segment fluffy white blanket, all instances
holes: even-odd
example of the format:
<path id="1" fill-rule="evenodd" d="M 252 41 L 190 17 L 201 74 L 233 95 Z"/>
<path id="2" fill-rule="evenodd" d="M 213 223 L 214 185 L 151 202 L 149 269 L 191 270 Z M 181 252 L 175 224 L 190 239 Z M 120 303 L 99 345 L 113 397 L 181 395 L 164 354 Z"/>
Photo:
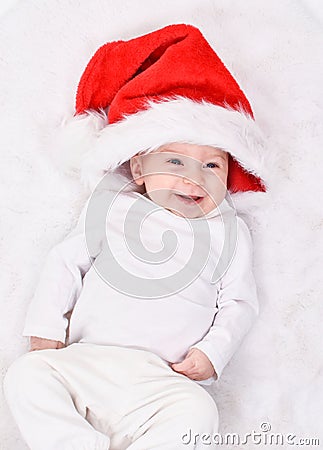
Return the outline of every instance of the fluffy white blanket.
<path id="1" fill-rule="evenodd" d="M 147 0 L 64 0 L 32 0 L 19 3 L 2 18 L 0 32 L 0 60 L 1 208 L 1 325 L 0 329 L 1 377 L 12 361 L 27 350 L 27 340 L 21 336 L 26 308 L 35 288 L 46 254 L 52 246 L 62 240 L 76 222 L 87 195 L 77 179 L 58 173 L 48 156 L 49 143 L 62 119 L 72 114 L 77 83 L 90 57 L 101 44 L 114 39 L 128 39 L 171 23 L 187 22 L 200 27 L 250 99 L 257 120 L 265 133 L 269 150 L 277 162 L 271 174 L 271 202 L 255 211 L 255 216 L 247 219 L 253 235 L 255 274 L 259 288 L 260 317 L 212 391 L 219 409 L 222 434 L 234 432 L 242 436 L 270 424 L 271 431 L 262 433 L 262 444 L 220 445 L 216 448 L 265 448 L 265 436 L 272 432 L 283 435 L 283 447 L 288 448 L 287 433 L 296 435 L 295 442 L 302 438 L 320 438 L 323 402 L 322 369 L 322 260 L 322 154 L 323 132 L 322 102 L 323 59 L 322 55 L 323 33 L 317 14 L 313 14 L 313 2 L 282 0 L 263 1 L 255 0 L 165 0 L 158 2 Z M 0 400 L 0 450 L 22 450 L 26 448 L 4 402 Z"/>

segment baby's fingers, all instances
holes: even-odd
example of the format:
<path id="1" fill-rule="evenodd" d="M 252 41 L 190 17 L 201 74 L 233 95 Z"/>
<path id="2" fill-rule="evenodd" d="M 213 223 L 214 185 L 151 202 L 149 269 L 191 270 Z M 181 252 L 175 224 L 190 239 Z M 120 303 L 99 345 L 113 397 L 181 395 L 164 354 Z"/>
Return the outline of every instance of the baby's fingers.
<path id="1" fill-rule="evenodd" d="M 56 349 L 64 347 L 64 344 L 59 341 L 42 338 L 33 336 L 30 339 L 30 350 L 28 351 L 36 351 L 46 349 Z"/>

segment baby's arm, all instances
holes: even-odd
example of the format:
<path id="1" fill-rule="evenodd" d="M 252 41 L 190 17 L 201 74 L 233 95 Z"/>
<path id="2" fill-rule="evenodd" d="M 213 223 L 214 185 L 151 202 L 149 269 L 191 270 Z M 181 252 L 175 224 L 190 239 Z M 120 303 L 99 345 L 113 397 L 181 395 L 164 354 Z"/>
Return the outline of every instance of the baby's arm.
<path id="1" fill-rule="evenodd" d="M 65 345 L 66 335 L 66 330 L 68 323 L 67 314 L 74 306 L 82 288 L 83 275 L 89 270 L 93 261 L 99 252 L 101 243 L 98 238 L 97 247 L 92 246 L 92 252 L 89 253 L 84 229 L 87 205 L 86 203 L 81 214 L 76 228 L 63 241 L 51 249 L 45 261 L 35 293 L 28 309 L 23 332 L 23 336 L 30 337 L 30 351 L 48 348 L 60 348 Z M 86 233 L 92 233 L 93 229 L 89 228 Z"/>
<path id="2" fill-rule="evenodd" d="M 208 332 L 201 341 L 190 347 L 190 349 L 196 348 L 202 351 L 208 358 L 214 367 L 216 374 L 215 379 L 219 378 L 224 368 L 239 347 L 245 335 L 247 334 L 259 312 L 256 286 L 252 270 L 252 243 L 250 233 L 245 223 L 238 217 L 238 244 L 234 258 L 229 268 L 221 280 L 218 302 L 218 311 L 215 317 L 212 325 Z"/>

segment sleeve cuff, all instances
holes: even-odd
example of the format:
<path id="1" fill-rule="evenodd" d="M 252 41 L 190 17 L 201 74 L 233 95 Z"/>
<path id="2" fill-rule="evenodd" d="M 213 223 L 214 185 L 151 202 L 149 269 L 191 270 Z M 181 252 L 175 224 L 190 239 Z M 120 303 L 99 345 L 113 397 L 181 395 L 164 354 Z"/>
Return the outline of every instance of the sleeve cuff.
<path id="1" fill-rule="evenodd" d="M 66 331 L 58 328 L 48 327 L 38 327 L 40 326 L 30 328 L 26 325 L 25 327 L 22 334 L 23 337 L 29 337 L 33 336 L 58 341 L 65 343 L 66 337 Z"/>

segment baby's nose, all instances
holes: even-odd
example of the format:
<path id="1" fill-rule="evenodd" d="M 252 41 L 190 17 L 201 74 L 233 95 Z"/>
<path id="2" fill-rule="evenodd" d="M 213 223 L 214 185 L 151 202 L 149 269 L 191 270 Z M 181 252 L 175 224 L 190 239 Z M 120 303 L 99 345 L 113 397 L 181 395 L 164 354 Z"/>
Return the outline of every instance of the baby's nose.
<path id="1" fill-rule="evenodd" d="M 203 185 L 203 178 L 201 174 L 197 173 L 194 172 L 189 175 L 187 175 L 184 177 L 183 178 L 183 182 L 186 184 L 198 185 Z"/>

